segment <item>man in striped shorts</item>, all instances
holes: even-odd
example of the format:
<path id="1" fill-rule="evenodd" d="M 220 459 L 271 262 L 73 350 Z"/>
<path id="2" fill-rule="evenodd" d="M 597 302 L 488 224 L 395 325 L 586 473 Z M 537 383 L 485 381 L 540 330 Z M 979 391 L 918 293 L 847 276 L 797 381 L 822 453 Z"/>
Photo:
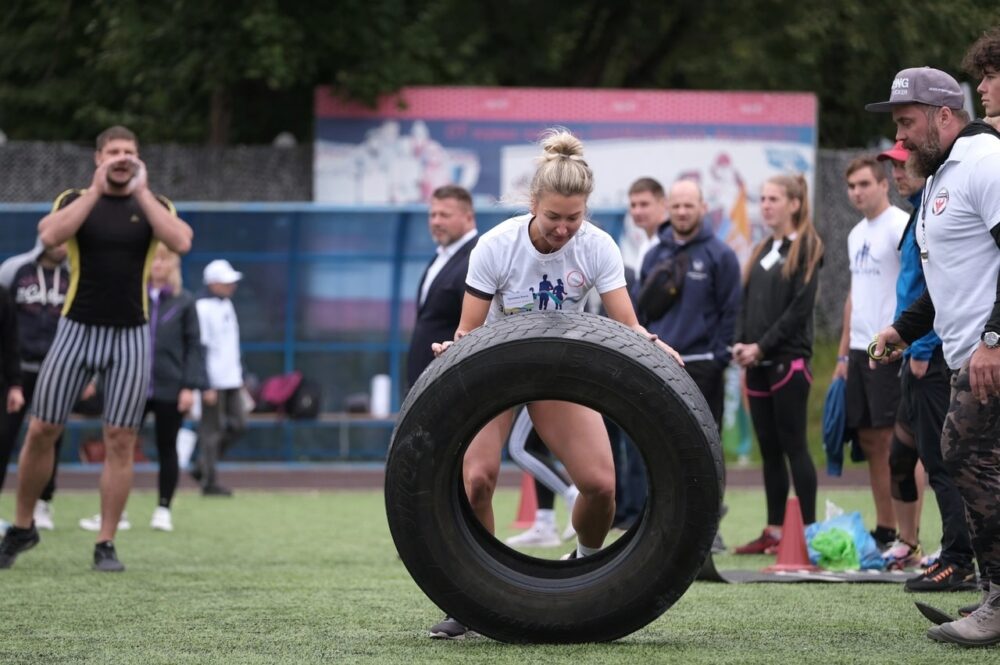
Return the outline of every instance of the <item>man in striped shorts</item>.
<path id="1" fill-rule="evenodd" d="M 100 483 L 101 525 L 94 551 L 94 570 L 106 572 L 123 571 L 112 542 L 132 485 L 133 456 L 149 381 L 149 344 L 146 281 L 157 241 L 181 255 L 191 249 L 192 229 L 177 216 L 171 202 L 149 191 L 145 164 L 139 159 L 137 138 L 130 130 L 116 125 L 97 136 L 96 169 L 89 189 L 65 191 L 55 202 L 52 212 L 39 222 L 39 236 L 47 248 L 67 242 L 71 269 L 70 284 L 54 342 L 40 369 L 28 432 L 20 455 L 15 519 L 0 545 L 0 568 L 11 568 L 18 554 L 40 542 L 33 520 L 33 509 L 52 471 L 55 441 L 59 438 L 75 398 L 94 376 L 102 377 L 104 390 L 104 437 L 106 456 Z"/>

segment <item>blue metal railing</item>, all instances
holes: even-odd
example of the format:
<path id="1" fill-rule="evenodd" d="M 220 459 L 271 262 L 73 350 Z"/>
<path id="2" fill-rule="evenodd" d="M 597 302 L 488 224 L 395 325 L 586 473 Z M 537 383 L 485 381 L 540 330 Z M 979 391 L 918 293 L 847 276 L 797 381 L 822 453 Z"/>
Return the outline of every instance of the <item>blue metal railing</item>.
<path id="1" fill-rule="evenodd" d="M 245 274 L 244 284 L 235 297 L 243 334 L 242 348 L 248 371 L 261 376 L 298 369 L 321 385 L 324 412 L 340 412 L 348 395 L 367 391 L 371 374 L 388 373 L 393 384 L 392 409 L 397 410 L 402 400 L 403 355 L 407 353 L 411 311 L 420 273 L 435 251 L 427 230 L 425 205 L 358 207 L 305 202 L 279 203 L 225 203 L 177 202 L 178 212 L 195 230 L 195 246 L 182 262 L 186 286 L 197 291 L 202 269 L 211 259 L 226 258 Z M 349 456 L 355 456 L 354 439 L 362 429 L 382 430 L 387 444 L 392 422 L 354 419 L 331 422 L 256 422 L 243 443 L 232 451 L 233 458 L 297 460 L 305 457 L 343 457 L 345 435 Z M 0 204 L 0 260 L 33 247 L 38 220 L 51 209 L 48 203 Z M 622 232 L 624 209 L 591 210 L 591 218 L 616 238 Z M 477 209 L 477 224 L 481 233 L 522 210 L 489 207 Z M 338 432 L 338 441 L 325 456 L 323 446 L 303 442 L 312 428 Z M 323 281 L 313 275 L 324 270 L 335 277 Z M 363 445 L 365 457 L 379 445 Z M 75 457 L 73 444 L 63 457 Z"/>

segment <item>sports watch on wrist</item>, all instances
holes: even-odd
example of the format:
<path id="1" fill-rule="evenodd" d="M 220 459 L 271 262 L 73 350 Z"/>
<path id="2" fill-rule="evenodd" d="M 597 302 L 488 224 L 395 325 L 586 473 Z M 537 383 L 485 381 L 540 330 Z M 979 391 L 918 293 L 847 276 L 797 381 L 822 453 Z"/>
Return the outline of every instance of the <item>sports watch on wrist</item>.
<path id="1" fill-rule="evenodd" d="M 981 340 L 988 349 L 994 349 L 1000 347 L 1000 333 L 992 331 L 984 331 L 981 335 Z"/>

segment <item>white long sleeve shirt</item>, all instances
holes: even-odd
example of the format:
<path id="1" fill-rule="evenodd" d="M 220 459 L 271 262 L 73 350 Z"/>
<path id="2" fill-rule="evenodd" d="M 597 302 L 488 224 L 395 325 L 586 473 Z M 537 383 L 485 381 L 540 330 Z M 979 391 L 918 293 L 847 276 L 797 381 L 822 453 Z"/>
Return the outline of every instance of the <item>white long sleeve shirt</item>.
<path id="1" fill-rule="evenodd" d="M 241 360 L 239 326 L 235 310 L 230 299 L 208 296 L 196 301 L 202 344 L 205 348 L 206 368 L 209 386 L 215 390 L 239 388 L 243 386 L 243 378 Z"/>

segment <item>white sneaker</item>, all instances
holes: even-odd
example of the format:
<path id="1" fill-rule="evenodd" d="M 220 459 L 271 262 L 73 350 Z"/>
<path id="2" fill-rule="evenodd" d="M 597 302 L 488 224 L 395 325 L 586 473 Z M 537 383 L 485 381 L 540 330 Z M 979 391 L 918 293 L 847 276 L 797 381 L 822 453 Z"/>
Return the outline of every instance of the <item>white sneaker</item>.
<path id="1" fill-rule="evenodd" d="M 172 517 L 170 509 L 162 506 L 157 506 L 153 513 L 150 525 L 152 529 L 162 531 L 169 532 L 173 531 L 172 521 Z"/>
<path id="2" fill-rule="evenodd" d="M 85 530 L 95 532 L 100 531 L 101 527 L 101 517 L 99 513 L 89 518 L 83 518 L 79 520 L 79 526 Z M 128 520 L 126 512 L 123 512 L 118 524 L 118 530 L 122 531 L 131 529 L 131 524 Z"/>
<path id="3" fill-rule="evenodd" d="M 510 537 L 505 541 L 509 546 L 516 547 L 558 547 L 562 542 L 554 524 L 540 524 L 536 522 L 527 530 L 517 535 Z"/>
<path id="4" fill-rule="evenodd" d="M 50 502 L 41 500 L 37 500 L 34 508 L 33 517 L 36 529 L 54 530 L 53 514 L 54 510 Z"/>

